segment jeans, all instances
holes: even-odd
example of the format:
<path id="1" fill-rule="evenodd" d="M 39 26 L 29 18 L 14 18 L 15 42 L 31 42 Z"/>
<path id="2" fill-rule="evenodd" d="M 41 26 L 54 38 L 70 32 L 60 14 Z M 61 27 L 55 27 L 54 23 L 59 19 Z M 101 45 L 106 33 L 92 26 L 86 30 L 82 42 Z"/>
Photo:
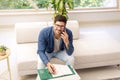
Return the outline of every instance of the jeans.
<path id="1" fill-rule="evenodd" d="M 49 60 L 54 57 L 63 61 L 67 64 L 74 66 L 74 58 L 71 54 L 70 57 L 66 52 L 66 50 L 62 50 L 64 51 L 60 51 L 55 53 L 47 53 L 46 51 L 46 54 Z M 39 69 L 43 69 L 45 66 L 41 59 L 40 58 L 38 54 L 38 64 L 37 68 Z"/>

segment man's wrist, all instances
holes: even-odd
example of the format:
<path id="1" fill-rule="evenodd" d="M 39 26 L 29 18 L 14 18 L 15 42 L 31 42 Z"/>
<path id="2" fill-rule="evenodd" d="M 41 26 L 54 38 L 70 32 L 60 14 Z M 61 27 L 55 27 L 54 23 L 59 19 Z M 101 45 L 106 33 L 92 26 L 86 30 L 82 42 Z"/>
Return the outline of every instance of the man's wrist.
<path id="1" fill-rule="evenodd" d="M 66 43 L 65 43 L 67 50 L 69 48 L 68 45 L 69 45 L 69 41 Z"/>
<path id="2" fill-rule="evenodd" d="M 52 64 L 49 62 L 46 64 L 47 67 Z"/>

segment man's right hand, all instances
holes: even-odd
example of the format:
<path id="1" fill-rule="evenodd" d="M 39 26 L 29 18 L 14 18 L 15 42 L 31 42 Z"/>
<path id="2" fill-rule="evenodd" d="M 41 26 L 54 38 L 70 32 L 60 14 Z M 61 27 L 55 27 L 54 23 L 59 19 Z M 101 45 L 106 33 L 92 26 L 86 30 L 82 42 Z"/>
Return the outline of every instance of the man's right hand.
<path id="1" fill-rule="evenodd" d="M 50 73 L 52 74 L 56 74 L 55 68 L 54 65 L 49 62 L 47 63 L 47 67 Z"/>

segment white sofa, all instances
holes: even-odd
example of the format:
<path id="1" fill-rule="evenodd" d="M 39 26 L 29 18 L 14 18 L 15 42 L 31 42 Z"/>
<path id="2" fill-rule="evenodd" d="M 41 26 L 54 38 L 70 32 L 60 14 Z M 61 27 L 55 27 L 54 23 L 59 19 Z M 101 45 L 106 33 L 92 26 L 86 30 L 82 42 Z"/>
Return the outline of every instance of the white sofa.
<path id="1" fill-rule="evenodd" d="M 74 21 L 68 21 L 67 26 L 68 28 L 72 30 L 73 34 L 73 41 L 74 47 L 75 49 L 73 55 L 74 53 L 75 61 L 75 66 L 74 64 L 75 69 L 78 69 L 89 68 L 103 66 L 116 65 L 120 63 L 120 44 L 104 31 L 99 32 L 79 32 L 79 25 L 78 21 L 72 20 Z M 15 26 L 16 35 L 17 47 L 17 66 L 19 75 L 24 76 L 22 75 L 27 75 L 36 74 L 37 72 L 37 47 L 38 35 L 40 31 L 42 28 L 52 24 L 51 22 L 29 22 L 25 23 L 16 23 Z M 51 61 L 55 62 L 53 63 L 57 62 L 64 63 L 62 62 L 61 62 L 56 59 Z"/>

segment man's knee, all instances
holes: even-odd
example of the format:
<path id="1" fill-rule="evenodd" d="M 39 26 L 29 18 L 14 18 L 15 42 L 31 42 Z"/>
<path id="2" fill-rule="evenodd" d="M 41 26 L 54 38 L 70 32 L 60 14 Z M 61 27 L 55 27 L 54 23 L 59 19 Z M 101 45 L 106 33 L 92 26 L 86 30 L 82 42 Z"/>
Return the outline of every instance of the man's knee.
<path id="1" fill-rule="evenodd" d="M 74 57 L 72 56 L 68 56 L 66 63 L 67 64 L 74 66 Z"/>

